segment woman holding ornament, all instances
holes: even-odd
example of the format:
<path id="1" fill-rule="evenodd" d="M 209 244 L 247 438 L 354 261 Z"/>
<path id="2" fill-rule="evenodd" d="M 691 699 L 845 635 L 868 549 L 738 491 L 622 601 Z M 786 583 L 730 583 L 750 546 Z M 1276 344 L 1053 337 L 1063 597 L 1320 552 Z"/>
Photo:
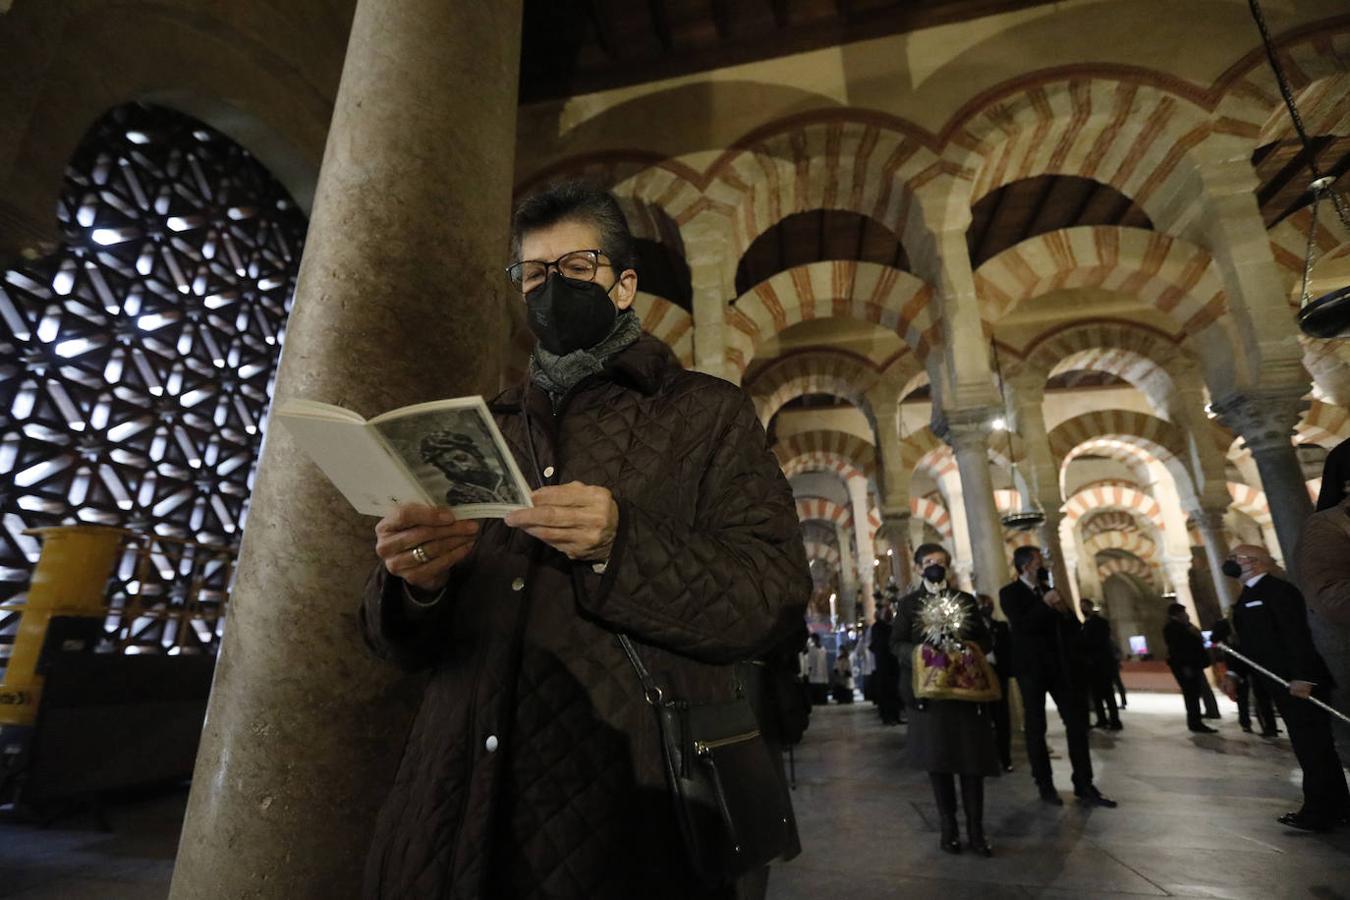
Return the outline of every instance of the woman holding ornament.
<path id="1" fill-rule="evenodd" d="M 956 777 L 960 778 L 967 830 L 967 846 L 981 856 L 993 856 L 985 836 L 983 822 L 984 778 L 1000 773 L 992 722 L 985 703 L 997 696 L 998 684 L 983 656 L 992 647 L 992 638 L 974 596 L 947 585 L 952 557 L 938 544 L 923 544 L 913 557 L 923 579 L 917 588 L 899 600 L 891 641 L 901 667 L 900 688 L 910 713 L 907 747 L 908 763 L 928 772 L 939 814 L 942 851 L 961 853 L 956 814 Z"/>

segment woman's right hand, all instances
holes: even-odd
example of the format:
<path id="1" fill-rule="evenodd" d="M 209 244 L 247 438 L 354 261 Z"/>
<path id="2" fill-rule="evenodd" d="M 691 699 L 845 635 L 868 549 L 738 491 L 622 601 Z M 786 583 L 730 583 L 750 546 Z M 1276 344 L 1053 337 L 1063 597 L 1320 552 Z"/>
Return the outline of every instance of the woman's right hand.
<path id="1" fill-rule="evenodd" d="M 399 577 L 412 587 L 429 592 L 439 591 L 448 584 L 450 569 L 469 555 L 477 538 L 480 526 L 476 520 L 457 520 L 450 509 L 416 504 L 406 504 L 399 506 L 376 524 L 376 551 L 389 574 Z M 419 546 L 427 562 L 420 561 L 414 551 Z"/>

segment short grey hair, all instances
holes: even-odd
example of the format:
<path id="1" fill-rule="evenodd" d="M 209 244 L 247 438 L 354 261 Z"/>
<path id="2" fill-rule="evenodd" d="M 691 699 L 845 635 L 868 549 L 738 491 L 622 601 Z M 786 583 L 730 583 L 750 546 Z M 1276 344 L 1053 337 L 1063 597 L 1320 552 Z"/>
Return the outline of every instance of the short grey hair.
<path id="1" fill-rule="evenodd" d="M 625 216 L 617 200 L 611 193 L 583 180 L 571 180 L 555 183 L 521 201 L 514 211 L 512 221 L 511 250 L 513 261 L 519 260 L 524 235 L 567 221 L 579 222 L 593 226 L 599 235 L 600 248 L 609 259 L 617 274 L 636 267 L 636 246 Z"/>

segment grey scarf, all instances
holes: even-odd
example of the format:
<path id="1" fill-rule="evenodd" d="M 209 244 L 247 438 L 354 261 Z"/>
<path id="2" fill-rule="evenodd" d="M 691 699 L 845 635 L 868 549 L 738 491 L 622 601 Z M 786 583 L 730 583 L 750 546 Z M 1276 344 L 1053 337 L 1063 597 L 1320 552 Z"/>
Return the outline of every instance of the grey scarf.
<path id="1" fill-rule="evenodd" d="M 563 356 L 553 354 L 536 344 L 529 366 L 529 377 L 532 382 L 547 392 L 555 403 L 578 383 L 585 378 L 603 371 L 607 363 L 634 343 L 642 333 L 641 323 L 635 311 L 630 308 L 619 313 L 608 335 L 592 348 L 575 351 Z"/>

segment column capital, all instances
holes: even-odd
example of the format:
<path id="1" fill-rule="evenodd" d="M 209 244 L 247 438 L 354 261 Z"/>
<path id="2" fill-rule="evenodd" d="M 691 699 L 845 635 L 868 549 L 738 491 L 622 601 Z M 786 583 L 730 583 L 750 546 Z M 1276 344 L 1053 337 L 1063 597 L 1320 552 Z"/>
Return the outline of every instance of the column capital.
<path id="1" fill-rule="evenodd" d="M 1300 415 L 1299 403 L 1307 389 L 1306 384 L 1284 388 L 1232 393 L 1211 403 L 1211 408 L 1225 425 L 1242 436 L 1248 448 L 1254 453 L 1273 448 L 1290 446 L 1294 429 Z"/>
<path id="2" fill-rule="evenodd" d="M 932 420 L 932 431 L 955 450 L 980 449 L 987 451 L 994 420 L 1004 413 L 996 407 L 976 407 L 970 408 L 947 410 L 934 409 Z"/>

